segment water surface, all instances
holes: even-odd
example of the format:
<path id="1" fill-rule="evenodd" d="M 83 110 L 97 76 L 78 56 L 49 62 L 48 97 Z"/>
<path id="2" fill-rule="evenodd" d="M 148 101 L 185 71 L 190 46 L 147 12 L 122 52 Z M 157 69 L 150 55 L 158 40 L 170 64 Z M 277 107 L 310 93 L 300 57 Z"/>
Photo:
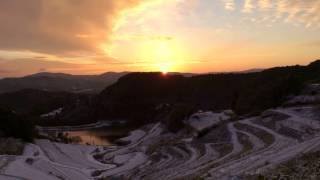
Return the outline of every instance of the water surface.
<path id="1" fill-rule="evenodd" d="M 73 139 L 72 143 L 77 144 L 98 145 L 112 145 L 116 139 L 127 136 L 131 129 L 133 128 L 121 127 L 101 127 L 99 128 L 92 128 L 84 130 L 75 130 L 61 131 L 59 132 L 64 134 L 63 135 L 71 139 Z"/>

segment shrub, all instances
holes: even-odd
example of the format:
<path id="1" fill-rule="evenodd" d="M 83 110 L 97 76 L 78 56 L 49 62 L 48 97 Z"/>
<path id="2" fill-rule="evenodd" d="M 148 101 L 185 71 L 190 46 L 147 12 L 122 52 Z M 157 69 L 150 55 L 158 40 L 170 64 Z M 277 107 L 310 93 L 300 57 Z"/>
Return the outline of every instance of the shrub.
<path id="1" fill-rule="evenodd" d="M 184 125 L 183 120 L 184 120 L 190 116 L 191 114 L 195 112 L 195 110 L 192 106 L 181 104 L 180 105 L 176 105 L 172 108 L 171 113 L 170 113 L 168 118 L 165 123 L 170 131 L 175 132 L 179 131 Z"/>
<path id="2" fill-rule="evenodd" d="M 16 139 L 12 138 L 0 138 L 0 154 L 14 155 L 18 155 L 22 154 L 24 146 L 24 145 L 21 140 Z"/>
<path id="3" fill-rule="evenodd" d="M 35 130 L 33 121 L 29 118 L 27 116 L 19 115 L 12 111 L 8 109 L 2 108 L 0 108 L 0 131 L 3 137 L 12 137 L 24 140 L 25 141 L 32 141 L 35 135 Z"/>

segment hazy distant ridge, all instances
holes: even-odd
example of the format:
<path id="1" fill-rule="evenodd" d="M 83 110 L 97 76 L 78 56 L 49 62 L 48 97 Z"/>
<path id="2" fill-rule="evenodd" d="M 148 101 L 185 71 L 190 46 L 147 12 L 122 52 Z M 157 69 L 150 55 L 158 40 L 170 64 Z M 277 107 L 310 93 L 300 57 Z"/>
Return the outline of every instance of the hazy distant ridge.
<path id="1" fill-rule="evenodd" d="M 5 78 L 0 80 L 0 93 L 16 91 L 24 89 L 34 89 L 50 91 L 56 91 L 79 92 L 87 92 L 92 93 L 101 91 L 104 88 L 110 85 L 115 82 L 124 75 L 128 74 L 128 72 L 118 72 L 120 73 L 112 72 L 108 72 L 103 74 L 97 75 L 75 75 L 60 73 L 55 73 L 43 72 L 41 73 L 34 74 L 23 77 L 17 78 Z"/>

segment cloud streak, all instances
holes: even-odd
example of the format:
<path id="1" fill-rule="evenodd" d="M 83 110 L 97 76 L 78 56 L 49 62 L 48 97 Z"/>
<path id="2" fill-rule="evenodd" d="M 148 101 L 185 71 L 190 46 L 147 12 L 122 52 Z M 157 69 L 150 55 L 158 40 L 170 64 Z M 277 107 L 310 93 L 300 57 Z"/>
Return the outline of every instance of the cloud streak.
<path id="1" fill-rule="evenodd" d="M 233 0 L 223 0 L 224 6 L 226 10 L 230 10 L 231 11 L 235 10 L 235 1 Z"/>
<path id="2" fill-rule="evenodd" d="M 233 0 L 220 0 L 223 2 L 225 10 L 230 10 L 241 9 L 241 12 L 248 13 L 254 13 L 252 12 L 261 13 L 267 13 L 272 15 L 274 19 L 281 19 L 285 22 L 295 24 L 295 25 L 299 24 L 303 24 L 306 28 L 313 27 L 320 27 L 320 0 L 252 0 L 236 1 L 237 3 Z"/>
<path id="3" fill-rule="evenodd" d="M 293 1 L 283 0 L 279 2 L 276 4 L 277 8 L 278 15 L 283 16 L 287 15 L 288 16 L 284 19 L 288 22 L 295 23 L 301 23 L 305 25 L 305 27 L 310 27 L 314 26 L 319 27 L 320 19 L 320 1 L 318 0 L 299 1 L 297 0 Z"/>

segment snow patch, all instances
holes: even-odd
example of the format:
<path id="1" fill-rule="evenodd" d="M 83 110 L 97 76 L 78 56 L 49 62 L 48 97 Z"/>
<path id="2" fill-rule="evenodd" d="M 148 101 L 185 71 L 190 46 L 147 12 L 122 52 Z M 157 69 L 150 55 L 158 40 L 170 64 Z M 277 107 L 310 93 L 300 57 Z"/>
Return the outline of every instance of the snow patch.
<path id="1" fill-rule="evenodd" d="M 221 123 L 224 121 L 229 120 L 234 114 L 232 110 L 227 110 L 220 113 L 214 113 L 210 111 L 204 112 L 199 112 L 192 115 L 185 123 L 195 130 L 199 132 L 212 127 Z"/>
<path id="2" fill-rule="evenodd" d="M 63 108 L 59 108 L 57 109 L 52 111 L 46 114 L 43 114 L 39 116 L 43 118 L 49 117 L 53 117 L 60 114 L 62 112 Z"/>
<path id="3" fill-rule="evenodd" d="M 111 169 L 107 171 L 102 174 L 102 177 L 118 174 L 125 173 L 128 171 L 133 169 L 143 164 L 147 161 L 148 158 L 144 153 L 140 152 L 137 152 L 130 154 L 127 156 L 118 157 L 118 159 L 117 160 L 121 162 L 122 161 L 126 160 L 126 163 L 123 165 L 119 167 L 112 169 Z"/>
<path id="4" fill-rule="evenodd" d="M 119 139 L 118 141 L 123 142 L 127 142 L 134 143 L 141 139 L 142 137 L 146 135 L 145 131 L 139 130 L 133 130 L 135 131 L 131 131 L 129 136 Z"/>

